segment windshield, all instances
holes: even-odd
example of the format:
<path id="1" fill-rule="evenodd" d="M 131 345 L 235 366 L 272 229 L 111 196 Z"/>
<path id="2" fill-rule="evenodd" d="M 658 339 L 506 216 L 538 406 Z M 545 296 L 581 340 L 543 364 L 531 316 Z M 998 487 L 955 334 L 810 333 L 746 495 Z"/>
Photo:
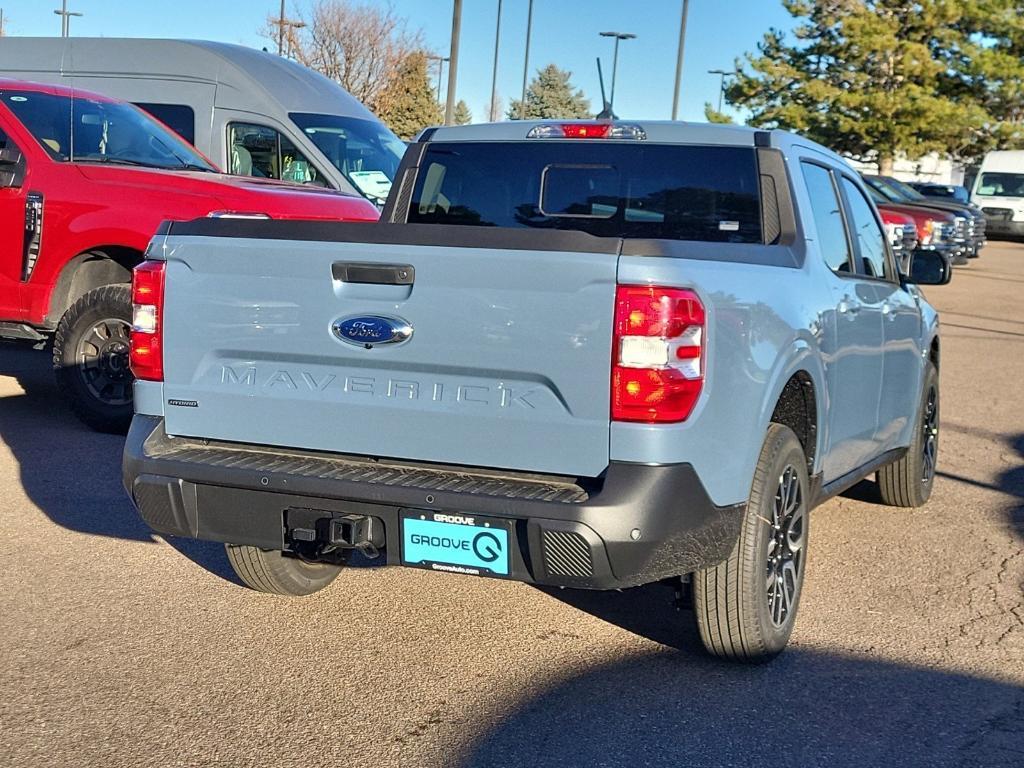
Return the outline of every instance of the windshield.
<path id="1" fill-rule="evenodd" d="M 975 193 L 979 196 L 996 196 L 1017 197 L 1024 196 L 1024 174 L 1001 172 L 988 172 L 982 174 Z"/>
<path id="2" fill-rule="evenodd" d="M 888 202 L 907 202 L 906 197 L 899 193 L 899 191 L 892 187 L 883 180 L 878 177 L 862 177 L 870 188 L 883 196 Z"/>
<path id="3" fill-rule="evenodd" d="M 292 120 L 358 191 L 373 202 L 381 205 L 385 202 L 406 146 L 381 123 L 370 120 L 338 116 L 306 113 L 291 113 Z"/>
<path id="4" fill-rule="evenodd" d="M 102 162 L 170 169 L 184 169 L 216 171 L 204 158 L 172 132 L 131 104 L 27 91 L 2 93 L 4 102 L 54 160 L 66 162 Z"/>
<path id="5" fill-rule="evenodd" d="M 922 201 L 926 199 L 922 194 L 907 184 L 894 178 L 883 178 L 882 182 L 893 189 L 905 199 L 909 201 Z"/>

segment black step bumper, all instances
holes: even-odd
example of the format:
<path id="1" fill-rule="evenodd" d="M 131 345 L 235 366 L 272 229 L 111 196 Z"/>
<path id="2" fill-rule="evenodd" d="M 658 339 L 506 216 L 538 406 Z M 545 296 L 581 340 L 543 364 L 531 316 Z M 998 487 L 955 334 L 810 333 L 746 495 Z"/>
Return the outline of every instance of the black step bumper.
<path id="1" fill-rule="evenodd" d="M 124 485 L 144 520 L 156 531 L 172 535 L 282 550 L 290 547 L 285 514 L 290 510 L 322 510 L 324 514 L 369 516 L 383 523 L 385 544 L 381 553 L 388 564 L 402 564 L 399 520 L 403 511 L 411 510 L 498 517 L 513 521 L 511 578 L 532 583 L 595 589 L 617 589 L 691 572 L 726 559 L 738 537 L 745 505 L 715 507 L 690 464 L 654 466 L 613 462 L 601 479 L 585 480 L 332 455 L 168 437 L 159 418 L 136 415 L 126 442 L 123 464 Z"/>

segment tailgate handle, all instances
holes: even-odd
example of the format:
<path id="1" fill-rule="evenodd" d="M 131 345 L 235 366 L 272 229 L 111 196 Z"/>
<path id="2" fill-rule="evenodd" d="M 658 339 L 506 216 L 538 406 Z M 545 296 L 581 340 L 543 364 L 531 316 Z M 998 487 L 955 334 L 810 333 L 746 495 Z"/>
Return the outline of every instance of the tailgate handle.
<path id="1" fill-rule="evenodd" d="M 335 280 L 348 283 L 390 285 L 413 285 L 415 277 L 415 269 L 412 265 L 404 264 L 387 264 L 356 262 L 335 262 L 332 266 L 332 275 Z"/>

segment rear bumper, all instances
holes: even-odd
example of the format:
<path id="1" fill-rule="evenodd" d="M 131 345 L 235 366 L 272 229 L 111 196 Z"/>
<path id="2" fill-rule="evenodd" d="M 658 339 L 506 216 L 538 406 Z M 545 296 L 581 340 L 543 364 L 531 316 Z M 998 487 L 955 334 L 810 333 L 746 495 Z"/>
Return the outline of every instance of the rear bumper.
<path id="1" fill-rule="evenodd" d="M 399 462 L 372 461 L 362 458 L 205 442 L 165 436 L 162 419 L 136 415 L 125 446 L 123 466 L 124 485 L 144 520 L 156 531 L 172 535 L 275 549 L 289 549 L 286 511 L 316 509 L 327 517 L 345 514 L 373 517 L 383 525 L 385 543 L 380 555 L 393 565 L 402 564 L 399 519 L 403 509 L 497 517 L 513 520 L 511 578 L 533 583 L 594 589 L 617 589 L 684 574 L 725 560 L 738 537 L 745 506 L 715 507 L 690 464 L 649 466 L 612 462 L 602 479 L 592 481 Z"/>

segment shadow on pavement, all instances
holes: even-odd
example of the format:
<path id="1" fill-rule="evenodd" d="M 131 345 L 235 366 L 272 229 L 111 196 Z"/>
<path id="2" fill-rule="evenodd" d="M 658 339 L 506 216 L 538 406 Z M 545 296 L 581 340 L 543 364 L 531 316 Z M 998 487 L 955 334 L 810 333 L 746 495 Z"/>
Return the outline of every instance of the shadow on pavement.
<path id="1" fill-rule="evenodd" d="M 770 664 L 757 667 L 726 665 L 693 653 L 651 652 L 565 678 L 497 723 L 462 757 L 462 766 L 701 766 L 857 766 L 1019 768 L 1024 762 L 1024 688 L 945 672 L 794 648 Z"/>
<path id="2" fill-rule="evenodd" d="M 1024 541 L 1024 433 L 1009 437 L 999 433 L 955 423 L 946 423 L 945 429 L 967 434 L 980 439 L 1005 445 L 1008 449 L 1011 463 L 1008 469 L 1001 473 L 994 483 L 966 476 L 953 471 L 944 470 L 941 449 L 938 476 L 957 482 L 1014 496 L 1017 501 L 1008 511 L 1008 524 L 1020 540 Z M 950 461 L 951 466 L 957 466 Z"/>
<path id="3" fill-rule="evenodd" d="M 21 484 L 28 498 L 56 524 L 73 531 L 143 542 L 155 540 L 151 531 L 138 515 L 122 488 L 121 477 L 122 436 L 95 433 L 80 423 L 63 403 L 57 391 L 48 354 L 20 345 L 0 342 L 0 376 L 14 377 L 26 393 L 0 397 L 0 439 L 10 449 L 19 465 Z M 168 543 L 187 557 L 218 576 L 236 581 L 221 544 L 168 538 Z"/>

